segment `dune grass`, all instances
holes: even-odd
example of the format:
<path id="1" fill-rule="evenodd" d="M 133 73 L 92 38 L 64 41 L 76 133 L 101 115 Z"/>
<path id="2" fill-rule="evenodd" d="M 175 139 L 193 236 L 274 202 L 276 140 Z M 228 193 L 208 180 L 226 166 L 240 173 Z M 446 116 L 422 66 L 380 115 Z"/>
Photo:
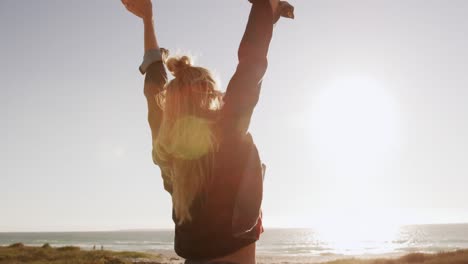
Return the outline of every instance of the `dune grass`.
<path id="1" fill-rule="evenodd" d="M 468 264 L 468 250 L 460 250 L 452 252 L 443 252 L 435 254 L 431 254 L 413 253 L 394 259 L 371 259 L 367 260 L 353 259 L 347 259 L 328 262 L 325 264 Z"/>
<path id="2" fill-rule="evenodd" d="M 162 257 L 158 255 L 136 252 L 119 252 L 102 250 L 82 250 L 78 247 L 73 246 L 59 247 L 52 247 L 48 244 L 38 247 L 26 246 L 20 243 L 16 243 L 6 247 L 0 247 L 0 264 L 17 264 L 21 263 L 32 264 L 108 264 L 161 263 Z M 468 264 L 468 250 L 460 250 L 452 252 L 444 252 L 436 254 L 432 254 L 412 253 L 399 258 L 391 259 L 347 259 L 332 261 L 324 264 Z"/>
<path id="3" fill-rule="evenodd" d="M 156 255 L 137 252 L 118 252 L 102 250 L 95 250 L 91 251 L 87 250 L 82 250 L 78 247 L 70 246 L 53 248 L 49 244 L 45 244 L 41 247 L 35 247 L 25 246 L 19 242 L 6 247 L 0 247 L 0 264 L 14 264 L 18 263 L 37 264 L 116 264 L 129 264 L 133 263 L 138 259 L 145 259 L 147 263 L 157 263 L 160 258 Z"/>

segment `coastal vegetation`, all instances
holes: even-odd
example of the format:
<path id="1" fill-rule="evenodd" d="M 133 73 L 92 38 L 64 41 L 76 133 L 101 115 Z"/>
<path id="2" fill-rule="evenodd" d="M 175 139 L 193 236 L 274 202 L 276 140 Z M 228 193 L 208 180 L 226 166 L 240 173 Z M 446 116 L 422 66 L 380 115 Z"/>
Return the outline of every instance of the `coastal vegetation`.
<path id="1" fill-rule="evenodd" d="M 0 264 L 18 264 L 22 263 L 29 264 L 125 264 L 145 264 L 182 263 L 183 260 L 179 258 L 167 258 L 159 254 L 138 252 L 122 252 L 102 250 L 83 250 L 76 246 L 54 247 L 48 244 L 38 247 L 26 246 L 21 243 L 17 243 L 4 247 L 0 247 Z M 468 249 L 449 252 L 443 252 L 436 254 L 432 254 L 412 253 L 399 258 L 383 259 L 346 259 L 323 263 L 326 264 L 468 264 Z M 276 262 L 263 262 L 260 260 L 257 264 L 272 264 Z M 280 262 L 286 264 L 288 262 Z"/>
<path id="2" fill-rule="evenodd" d="M 349 259 L 333 261 L 326 264 L 468 264 L 468 250 L 457 250 L 459 251 L 447 252 L 443 252 L 435 254 L 412 253 L 395 259 L 373 259 L 367 260 L 353 259 Z"/>
<path id="3" fill-rule="evenodd" d="M 83 250 L 78 247 L 73 246 L 57 247 L 52 247 L 48 244 L 38 247 L 26 246 L 21 243 L 16 243 L 6 247 L 0 247 L 0 264 L 18 264 L 22 263 L 33 264 L 113 264 L 123 264 L 144 263 L 153 264 L 160 263 L 160 256 L 156 254 L 151 254 L 136 252 L 121 252 L 102 250 Z"/>

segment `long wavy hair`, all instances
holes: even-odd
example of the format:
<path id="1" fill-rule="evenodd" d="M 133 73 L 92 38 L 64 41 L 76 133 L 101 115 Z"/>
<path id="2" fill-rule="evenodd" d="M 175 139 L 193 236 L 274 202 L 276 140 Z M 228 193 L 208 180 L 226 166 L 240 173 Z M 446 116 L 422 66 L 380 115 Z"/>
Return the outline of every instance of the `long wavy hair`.
<path id="1" fill-rule="evenodd" d="M 159 105 L 163 110 L 163 116 L 159 134 L 153 145 L 153 159 L 157 160 L 165 175 L 172 184 L 172 197 L 173 207 L 179 224 L 192 220 L 190 207 L 197 196 L 210 183 L 214 159 L 213 155 L 218 146 L 217 137 L 213 129 L 213 125 L 216 121 L 219 110 L 222 106 L 222 96 L 212 75 L 207 69 L 193 66 L 190 58 L 186 56 L 168 58 L 165 65 L 175 78 L 166 84 L 164 91 L 157 97 Z"/>

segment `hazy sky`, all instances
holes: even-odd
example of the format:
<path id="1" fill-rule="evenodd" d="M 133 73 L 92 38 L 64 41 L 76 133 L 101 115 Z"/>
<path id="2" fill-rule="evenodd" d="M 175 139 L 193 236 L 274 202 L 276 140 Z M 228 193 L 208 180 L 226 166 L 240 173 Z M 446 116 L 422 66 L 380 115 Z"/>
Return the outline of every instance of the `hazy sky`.
<path id="1" fill-rule="evenodd" d="M 296 7 L 296 21 L 281 21 L 276 27 L 260 101 L 253 116 L 251 130 L 267 169 L 263 206 L 265 226 L 301 227 L 328 224 L 341 225 L 346 221 L 364 223 L 368 222 L 423 223 L 468 222 L 468 48 L 468 0 L 353 0 L 290 0 Z M 0 231 L 108 230 L 134 228 L 172 228 L 170 196 L 163 190 L 159 170 L 151 161 L 151 137 L 146 118 L 146 103 L 143 93 L 143 78 L 137 70 L 143 55 L 143 29 L 141 21 L 127 12 L 119 1 L 0 0 L 0 104 L 3 125 L 0 134 L 2 149 L 0 163 Z M 213 70 L 224 88 L 235 68 L 237 47 L 244 29 L 250 6 L 246 0 L 183 0 L 177 1 L 161 0 L 154 3 L 156 29 L 160 45 L 171 50 L 195 55 L 197 64 Z"/>

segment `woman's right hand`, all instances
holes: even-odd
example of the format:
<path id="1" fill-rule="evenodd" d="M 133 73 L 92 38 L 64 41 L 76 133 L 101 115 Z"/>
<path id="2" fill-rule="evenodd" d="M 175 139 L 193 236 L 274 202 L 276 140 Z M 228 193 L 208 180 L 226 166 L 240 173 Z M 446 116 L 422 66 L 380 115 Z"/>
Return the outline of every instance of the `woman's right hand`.
<path id="1" fill-rule="evenodd" d="M 142 18 L 143 20 L 152 19 L 153 15 L 152 10 L 152 4 L 151 0 L 121 0 L 126 9 L 138 17 Z"/>

